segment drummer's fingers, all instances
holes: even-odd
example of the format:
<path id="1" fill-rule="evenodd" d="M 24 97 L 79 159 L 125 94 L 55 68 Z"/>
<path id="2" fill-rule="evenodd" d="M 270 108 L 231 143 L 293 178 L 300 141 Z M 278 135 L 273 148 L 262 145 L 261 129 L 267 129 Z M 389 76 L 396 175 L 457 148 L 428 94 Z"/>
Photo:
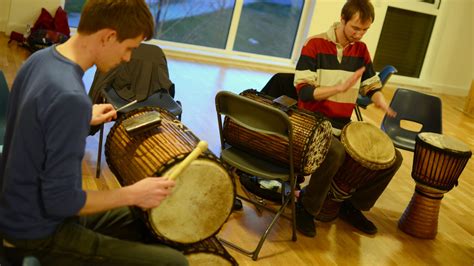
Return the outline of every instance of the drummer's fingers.
<path id="1" fill-rule="evenodd" d="M 174 180 L 170 180 L 165 177 L 151 177 L 151 178 L 156 184 L 160 186 L 165 187 L 171 188 L 175 186 L 176 182 Z"/>
<path id="2" fill-rule="evenodd" d="M 166 197 L 166 196 L 161 194 L 157 195 L 156 194 L 144 200 L 138 205 L 141 209 L 145 211 L 152 208 L 158 207 Z"/>
<path id="3" fill-rule="evenodd" d="M 172 180 L 168 180 L 164 178 L 159 177 L 150 177 L 143 179 L 137 183 L 141 183 L 139 186 L 144 190 L 148 191 L 157 189 L 170 190 L 174 187 L 176 183 Z"/>

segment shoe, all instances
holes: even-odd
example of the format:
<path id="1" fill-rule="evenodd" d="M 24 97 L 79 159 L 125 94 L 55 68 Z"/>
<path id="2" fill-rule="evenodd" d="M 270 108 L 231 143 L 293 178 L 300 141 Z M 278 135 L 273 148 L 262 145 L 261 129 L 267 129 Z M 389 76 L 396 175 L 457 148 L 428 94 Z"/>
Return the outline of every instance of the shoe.
<path id="1" fill-rule="evenodd" d="M 232 210 L 234 211 L 238 211 L 243 209 L 242 201 L 239 199 L 234 199 L 233 207 Z"/>
<path id="2" fill-rule="evenodd" d="M 296 227 L 299 232 L 306 236 L 311 237 L 315 237 L 316 235 L 316 228 L 313 215 L 312 215 L 304 209 L 304 207 L 301 203 L 302 196 L 300 194 L 300 197 L 295 207 L 296 215 L 295 213 L 296 219 Z"/>
<path id="3" fill-rule="evenodd" d="M 377 227 L 369 220 L 363 215 L 361 211 L 357 209 L 349 202 L 345 201 L 343 203 L 339 212 L 339 217 L 353 226 L 364 233 L 372 235 L 377 233 Z"/>

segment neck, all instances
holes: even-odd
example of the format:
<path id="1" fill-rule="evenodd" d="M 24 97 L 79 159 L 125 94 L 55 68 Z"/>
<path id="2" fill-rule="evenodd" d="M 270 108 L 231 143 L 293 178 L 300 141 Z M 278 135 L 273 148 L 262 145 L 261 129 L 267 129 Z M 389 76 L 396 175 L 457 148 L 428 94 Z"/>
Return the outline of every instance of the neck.
<path id="1" fill-rule="evenodd" d="M 341 44 L 343 47 L 349 44 L 349 40 L 346 37 L 344 31 L 344 26 L 341 22 L 336 28 L 335 30 L 337 43 Z"/>
<path id="2" fill-rule="evenodd" d="M 64 43 L 57 46 L 57 51 L 63 56 L 77 64 L 85 71 L 94 65 L 95 51 L 93 43 L 94 43 L 94 35 L 83 36 L 77 33 Z"/>

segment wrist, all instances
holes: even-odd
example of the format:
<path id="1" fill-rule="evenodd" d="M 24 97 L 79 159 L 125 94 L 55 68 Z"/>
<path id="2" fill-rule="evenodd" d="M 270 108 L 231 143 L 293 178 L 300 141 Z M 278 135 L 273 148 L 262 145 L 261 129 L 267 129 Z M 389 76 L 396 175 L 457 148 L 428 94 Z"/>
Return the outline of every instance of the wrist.
<path id="1" fill-rule="evenodd" d="M 130 186 L 126 186 L 119 189 L 119 196 L 120 200 L 122 200 L 125 206 L 131 206 L 136 205 L 134 201 L 135 197 L 133 195 L 133 191 Z"/>

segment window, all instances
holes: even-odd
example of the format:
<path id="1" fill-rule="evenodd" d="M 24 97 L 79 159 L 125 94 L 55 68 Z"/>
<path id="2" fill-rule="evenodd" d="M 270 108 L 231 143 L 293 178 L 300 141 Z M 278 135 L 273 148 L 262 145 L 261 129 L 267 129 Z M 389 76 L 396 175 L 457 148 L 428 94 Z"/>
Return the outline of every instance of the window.
<path id="1" fill-rule="evenodd" d="M 241 14 L 236 38 L 233 49 L 237 51 L 259 54 L 278 57 L 290 58 L 295 40 L 303 7 L 303 0 L 297 1 L 250 1 L 248 0 L 244 2 Z"/>
<path id="2" fill-rule="evenodd" d="M 227 53 L 241 53 L 290 59 L 294 53 L 294 44 L 301 27 L 300 21 L 305 5 L 305 0 L 174 0 L 146 0 L 154 17 L 156 26 L 155 31 L 155 38 L 160 40 L 212 49 L 217 49 Z M 71 27 L 77 27 L 82 6 L 86 0 L 65 0 L 65 8 L 69 16 L 69 23 Z"/>
<path id="3" fill-rule="evenodd" d="M 397 8 L 389 6 L 387 11 L 374 58 L 374 69 L 381 69 L 388 64 L 395 66 L 398 70 L 397 75 L 419 78 L 421 73 L 426 53 L 430 42 L 431 34 L 435 24 L 436 16 L 434 15 Z"/>
<path id="4" fill-rule="evenodd" d="M 86 1 L 87 0 L 66 0 L 65 3 L 65 10 L 68 14 L 68 22 L 70 27 L 77 27 L 79 23 L 80 14 L 83 6 Z"/>
<path id="5" fill-rule="evenodd" d="M 146 0 L 155 19 L 155 39 L 202 46 L 225 49 L 235 3 L 234 0 L 217 0 L 212 1 L 206 0 L 183 0 L 179 1 L 161 0 Z"/>

